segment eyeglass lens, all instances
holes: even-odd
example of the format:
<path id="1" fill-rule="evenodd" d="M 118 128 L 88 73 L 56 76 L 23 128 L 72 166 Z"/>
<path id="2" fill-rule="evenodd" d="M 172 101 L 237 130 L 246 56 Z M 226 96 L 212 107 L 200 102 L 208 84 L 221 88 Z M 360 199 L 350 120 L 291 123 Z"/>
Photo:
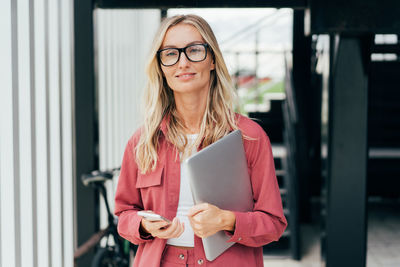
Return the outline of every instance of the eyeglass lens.
<path id="1" fill-rule="evenodd" d="M 196 45 L 191 45 L 181 49 L 175 48 L 171 48 L 165 49 L 160 52 L 160 59 L 163 65 L 168 66 L 169 66 L 173 65 L 177 63 L 180 57 L 181 51 L 179 50 L 183 50 L 187 58 L 191 61 L 196 62 L 203 61 L 206 57 L 206 48 L 204 44 L 194 44 Z"/>

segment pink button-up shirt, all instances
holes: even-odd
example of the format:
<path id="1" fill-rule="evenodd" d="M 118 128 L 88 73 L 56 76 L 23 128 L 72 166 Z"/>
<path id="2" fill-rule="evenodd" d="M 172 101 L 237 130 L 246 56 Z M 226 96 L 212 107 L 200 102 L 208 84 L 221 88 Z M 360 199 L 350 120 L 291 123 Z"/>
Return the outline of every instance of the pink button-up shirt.
<path id="1" fill-rule="evenodd" d="M 234 212 L 236 217 L 235 229 L 233 235 L 227 232 L 231 237 L 228 242 L 237 242 L 212 262 L 206 260 L 200 237 L 195 236 L 194 248 L 195 262 L 201 262 L 203 266 L 213 267 L 218 266 L 240 267 L 251 266 L 263 266 L 263 257 L 262 246 L 278 240 L 287 226 L 287 222 L 283 214 L 282 203 L 275 173 L 273 157 L 269 139 L 261 127 L 247 117 L 237 115 L 237 124 L 243 135 L 256 139 L 252 140 L 244 139 L 244 145 L 253 192 L 254 208 L 252 212 Z M 118 231 L 120 235 L 131 242 L 139 245 L 133 266 L 153 267 L 160 266 L 161 257 L 166 244 L 166 240 L 157 238 L 144 238 L 139 232 L 141 217 L 136 214 L 138 210 L 151 210 L 171 220 L 176 216 L 180 186 L 180 161 L 176 156 L 177 150 L 165 137 L 167 122 L 165 118 L 160 127 L 163 134 L 159 140 L 160 146 L 157 165 L 155 170 L 149 173 L 141 174 L 136 163 L 134 149 L 140 137 L 140 129 L 131 137 L 126 147 L 121 168 L 115 199 L 115 214 L 119 216 Z"/>

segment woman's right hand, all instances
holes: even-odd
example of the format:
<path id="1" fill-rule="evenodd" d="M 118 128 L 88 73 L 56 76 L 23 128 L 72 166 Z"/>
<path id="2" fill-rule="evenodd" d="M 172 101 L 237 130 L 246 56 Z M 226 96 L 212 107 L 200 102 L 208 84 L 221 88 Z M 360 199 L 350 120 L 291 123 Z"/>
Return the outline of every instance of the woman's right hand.
<path id="1" fill-rule="evenodd" d="M 184 230 L 184 223 L 179 221 L 179 219 L 175 217 L 170 224 L 168 222 L 164 221 L 149 221 L 144 218 L 142 218 L 141 222 L 141 226 L 144 231 L 150 234 L 154 237 L 157 237 L 163 239 L 176 238 L 180 236 L 183 232 Z"/>

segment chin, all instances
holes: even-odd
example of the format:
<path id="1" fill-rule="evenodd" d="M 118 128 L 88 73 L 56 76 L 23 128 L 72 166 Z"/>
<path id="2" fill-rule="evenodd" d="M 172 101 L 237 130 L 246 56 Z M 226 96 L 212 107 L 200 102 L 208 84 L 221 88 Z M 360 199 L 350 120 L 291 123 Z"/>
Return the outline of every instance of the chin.
<path id="1" fill-rule="evenodd" d="M 188 84 L 181 84 L 177 86 L 173 87 L 176 89 L 171 89 L 175 92 L 180 93 L 184 93 L 195 92 L 203 89 L 200 88 L 204 88 L 204 86 L 202 87 L 198 85 L 194 84 L 186 83 Z"/>

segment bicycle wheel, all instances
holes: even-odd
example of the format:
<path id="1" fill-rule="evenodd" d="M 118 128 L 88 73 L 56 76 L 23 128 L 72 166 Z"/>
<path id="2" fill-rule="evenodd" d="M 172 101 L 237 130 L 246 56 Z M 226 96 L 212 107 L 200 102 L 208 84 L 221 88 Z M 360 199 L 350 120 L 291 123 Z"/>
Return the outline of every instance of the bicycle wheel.
<path id="1" fill-rule="evenodd" d="M 122 255 L 118 255 L 112 247 L 108 247 L 104 248 L 100 248 L 96 253 L 93 259 L 91 267 L 128 267 L 129 265 L 128 260 L 120 256 Z"/>

